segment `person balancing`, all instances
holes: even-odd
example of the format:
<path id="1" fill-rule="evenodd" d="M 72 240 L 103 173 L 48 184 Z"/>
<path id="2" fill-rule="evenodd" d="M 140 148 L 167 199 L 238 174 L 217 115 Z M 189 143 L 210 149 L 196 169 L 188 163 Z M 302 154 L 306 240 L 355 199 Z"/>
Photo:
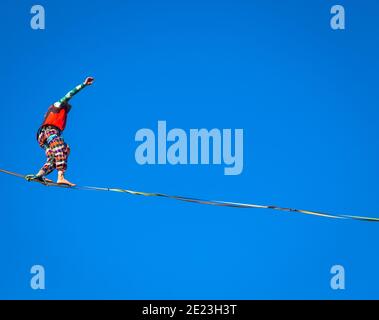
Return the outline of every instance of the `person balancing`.
<path id="1" fill-rule="evenodd" d="M 76 186 L 65 178 L 65 173 L 67 169 L 67 162 L 70 151 L 70 147 L 65 142 L 62 136 L 62 134 L 66 126 L 67 116 L 72 107 L 69 103 L 69 100 L 80 91 L 87 86 L 91 85 L 94 81 L 94 77 L 87 77 L 83 83 L 77 86 L 58 101 L 49 107 L 45 115 L 44 120 L 37 133 L 37 140 L 40 147 L 44 149 L 47 158 L 45 163 L 36 175 L 30 174 L 25 177 L 28 181 L 37 180 L 41 182 L 52 182 L 51 180 L 44 178 L 57 168 L 58 176 L 57 183 L 72 186 Z"/>

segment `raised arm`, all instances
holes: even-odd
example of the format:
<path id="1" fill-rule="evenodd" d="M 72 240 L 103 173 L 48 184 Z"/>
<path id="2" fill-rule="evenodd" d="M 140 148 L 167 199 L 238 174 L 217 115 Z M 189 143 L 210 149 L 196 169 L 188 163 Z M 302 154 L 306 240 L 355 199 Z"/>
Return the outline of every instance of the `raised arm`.
<path id="1" fill-rule="evenodd" d="M 95 78 L 89 77 L 88 76 L 82 84 L 80 84 L 70 91 L 62 98 L 56 102 L 54 104 L 55 107 L 60 108 L 63 104 L 67 103 L 70 99 L 85 87 L 92 84 Z"/>

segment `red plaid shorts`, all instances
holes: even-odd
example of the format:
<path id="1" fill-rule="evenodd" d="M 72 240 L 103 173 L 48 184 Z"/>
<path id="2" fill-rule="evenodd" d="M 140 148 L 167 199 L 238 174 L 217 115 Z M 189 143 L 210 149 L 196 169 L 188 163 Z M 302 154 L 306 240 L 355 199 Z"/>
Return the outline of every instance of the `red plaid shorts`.
<path id="1" fill-rule="evenodd" d="M 53 127 L 44 127 L 41 131 L 38 137 L 38 141 L 40 146 L 45 150 L 46 157 L 46 161 L 44 165 L 41 169 L 45 172 L 46 175 L 50 173 L 55 169 L 65 172 L 67 168 L 67 163 L 68 157 L 70 153 L 70 148 L 64 141 L 59 130 Z"/>

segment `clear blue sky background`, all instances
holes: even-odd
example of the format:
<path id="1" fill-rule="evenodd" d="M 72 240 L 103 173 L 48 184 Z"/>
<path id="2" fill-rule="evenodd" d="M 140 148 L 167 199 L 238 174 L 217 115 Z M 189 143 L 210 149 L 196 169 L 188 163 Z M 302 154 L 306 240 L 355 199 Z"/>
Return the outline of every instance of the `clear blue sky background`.
<path id="1" fill-rule="evenodd" d="M 0 30 L 1 39 L 0 68 L 0 167 L 22 173 L 36 172 L 44 161 L 44 155 L 35 140 L 35 133 L 48 106 L 89 75 L 96 76 L 96 83 L 74 98 L 65 138 L 72 148 L 69 164 L 68 178 L 81 185 L 110 186 L 231 201 L 272 204 L 338 213 L 374 216 L 379 215 L 378 190 L 379 173 L 378 66 L 379 3 L 373 0 L 339 1 L 346 9 L 346 31 L 334 31 L 329 27 L 330 9 L 337 1 L 238 1 L 233 0 L 137 1 L 39 1 L 46 9 L 46 31 L 35 31 L 30 28 L 30 9 L 34 1 L 2 0 Z M 54 299 L 58 298 L 159 299 L 303 299 L 379 298 L 378 224 L 336 220 L 263 210 L 242 210 L 197 205 L 156 198 L 144 198 L 112 193 L 101 193 L 48 188 L 0 174 L 1 209 L 0 220 L 0 298 Z M 244 128 L 244 172 L 238 176 L 224 176 L 221 166 L 141 166 L 136 163 L 134 135 L 139 128 L 156 128 L 158 120 L 166 120 L 169 128 Z M 41 263 L 46 269 L 46 291 L 35 291 L 30 288 L 30 267 Z M 330 287 L 330 267 L 337 264 L 344 265 L 346 273 L 346 291 L 333 291 Z"/>

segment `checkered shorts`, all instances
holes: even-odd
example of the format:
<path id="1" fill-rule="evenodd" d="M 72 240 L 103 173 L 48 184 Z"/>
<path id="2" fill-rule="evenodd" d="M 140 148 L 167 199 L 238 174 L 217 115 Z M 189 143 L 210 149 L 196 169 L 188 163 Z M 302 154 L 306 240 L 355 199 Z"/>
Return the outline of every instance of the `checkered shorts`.
<path id="1" fill-rule="evenodd" d="M 45 150 L 46 157 L 46 161 L 44 165 L 41 169 L 45 172 L 46 175 L 50 173 L 55 169 L 59 171 L 66 171 L 67 167 L 67 161 L 70 151 L 70 147 L 65 143 L 63 139 L 60 135 L 61 133 L 56 128 L 50 127 L 44 127 L 41 131 L 38 137 L 38 141 L 40 146 Z"/>

